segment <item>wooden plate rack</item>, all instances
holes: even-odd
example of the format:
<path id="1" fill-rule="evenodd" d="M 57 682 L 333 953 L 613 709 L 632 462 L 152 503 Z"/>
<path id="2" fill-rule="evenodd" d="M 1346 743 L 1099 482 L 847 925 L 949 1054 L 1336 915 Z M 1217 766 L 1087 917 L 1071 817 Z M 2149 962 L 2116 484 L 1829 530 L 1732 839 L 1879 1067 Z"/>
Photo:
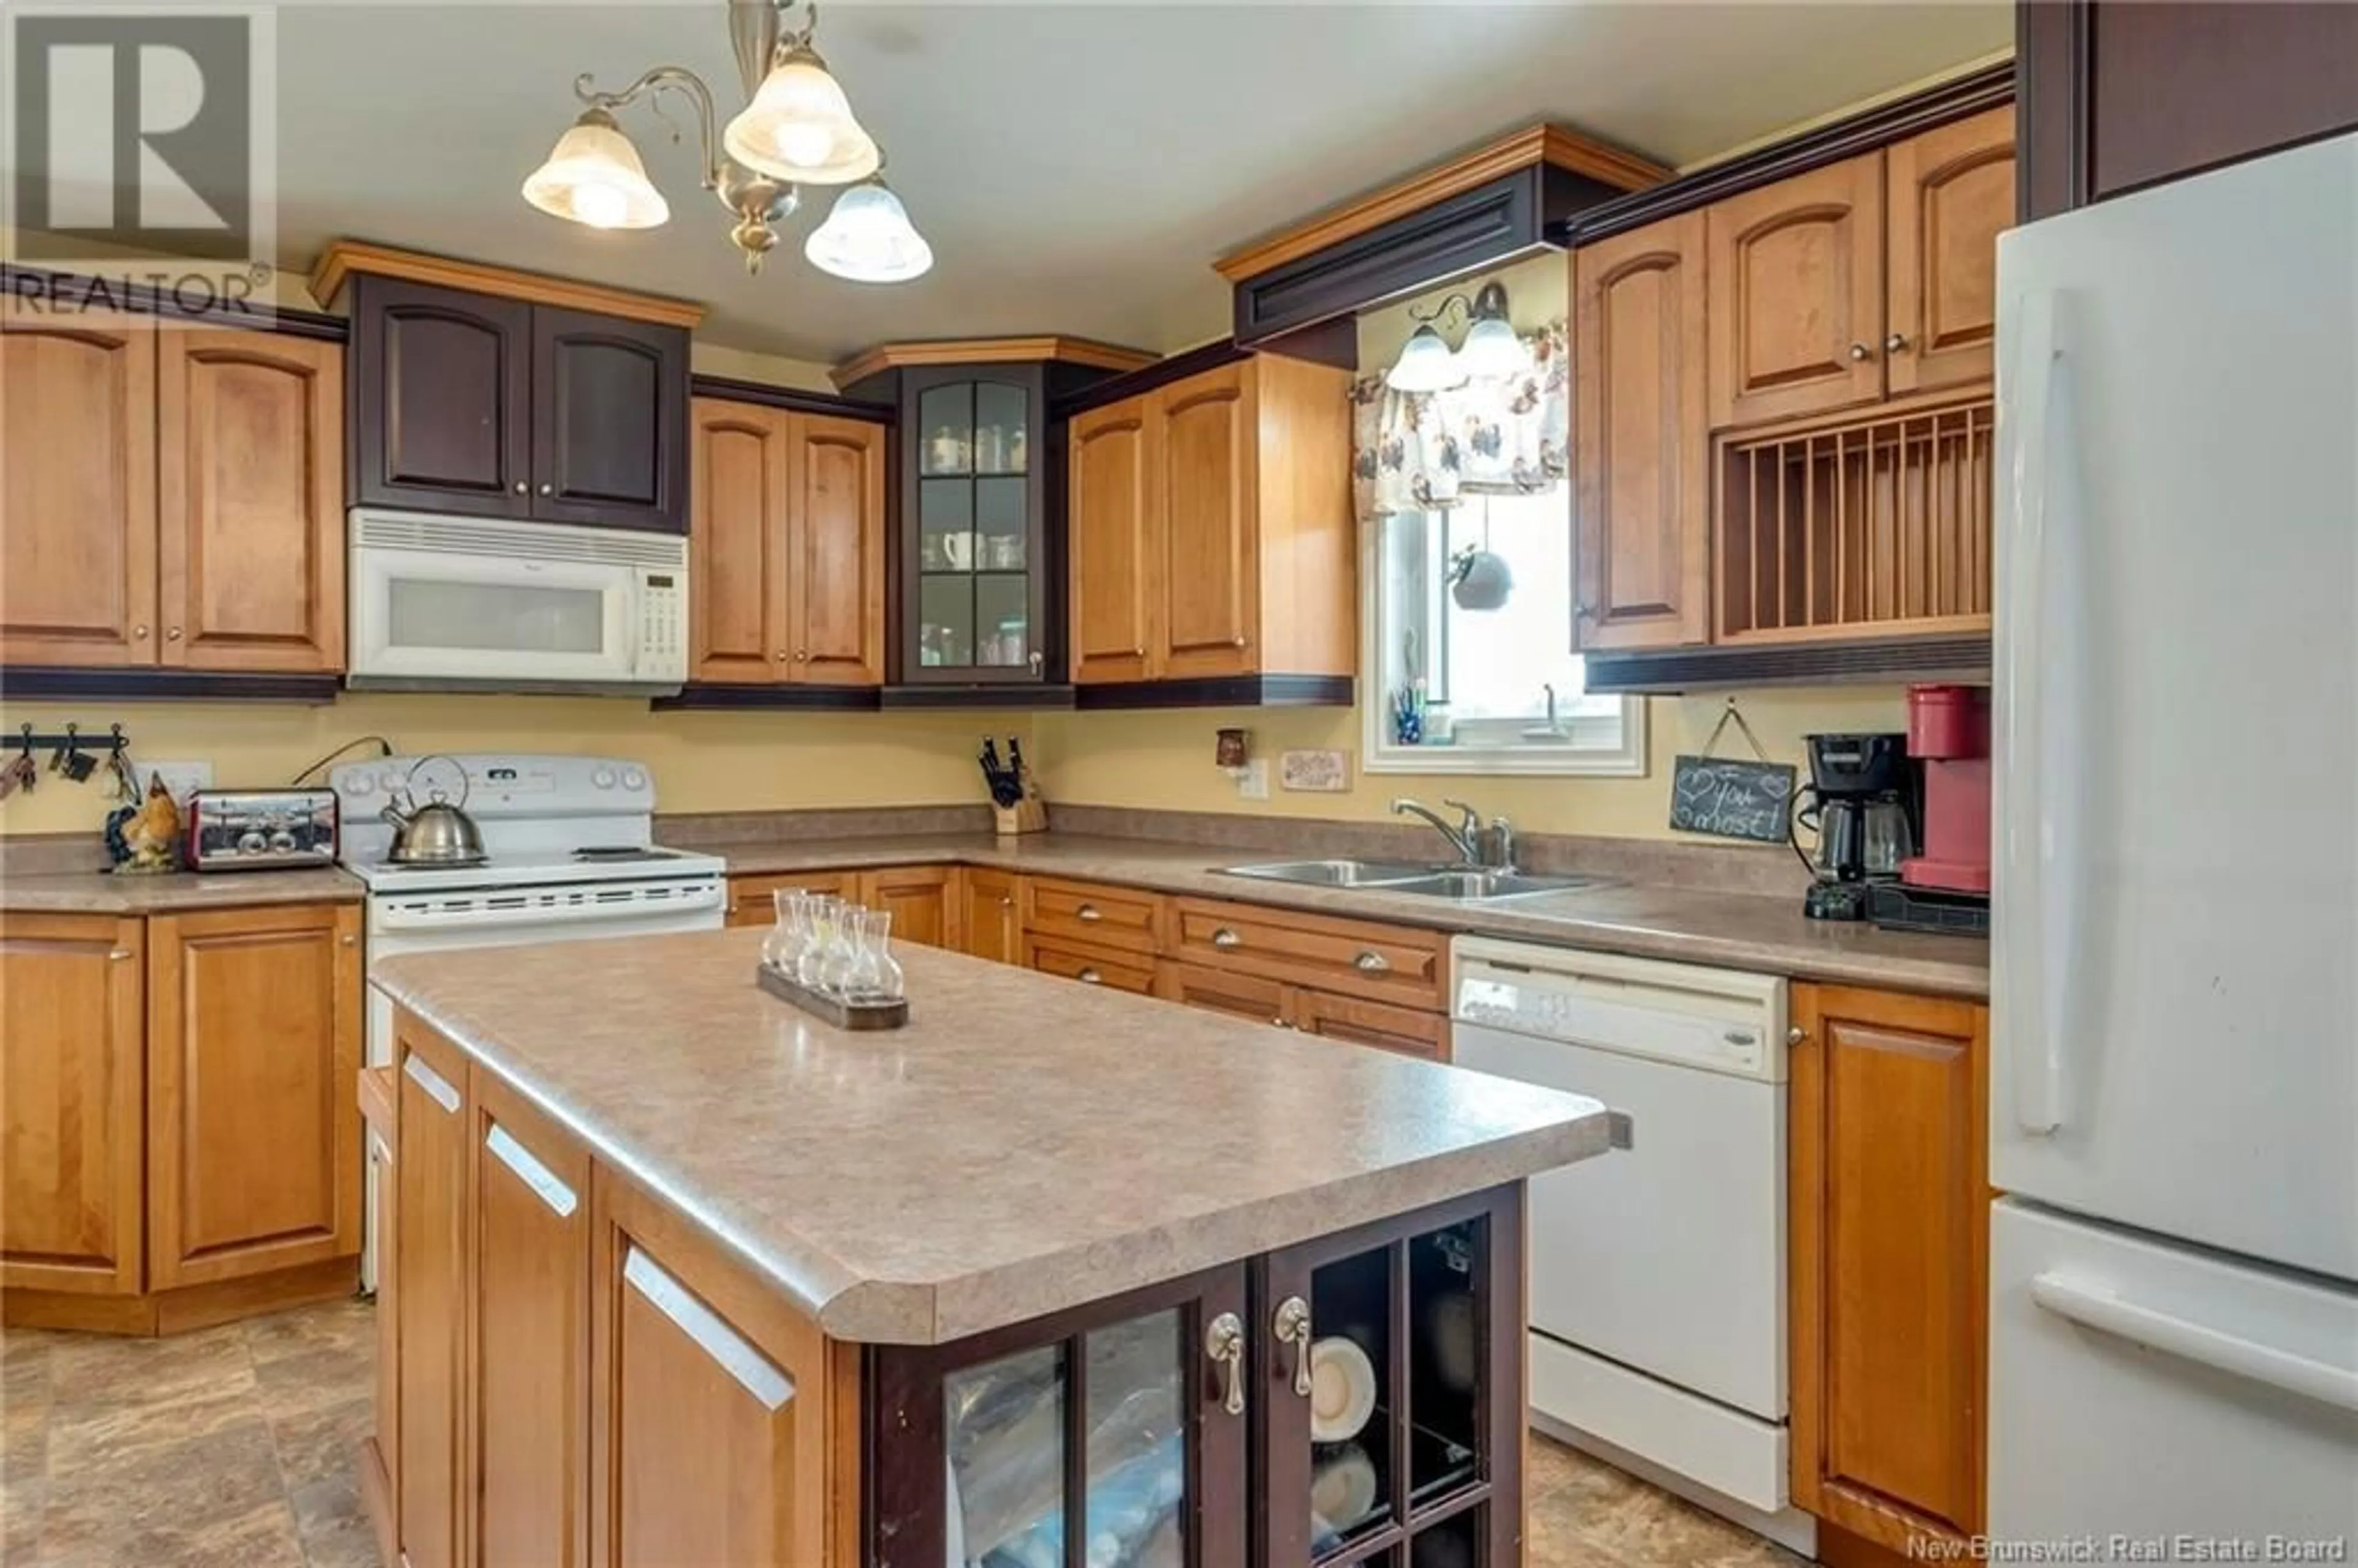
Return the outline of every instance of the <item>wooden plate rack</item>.
<path id="1" fill-rule="evenodd" d="M 1990 623 L 1993 402 L 1986 397 L 1967 403 L 1893 412 L 1838 424 L 1792 425 L 1723 437 L 1718 447 L 1715 560 L 1718 642 L 1735 643 L 1988 631 Z"/>

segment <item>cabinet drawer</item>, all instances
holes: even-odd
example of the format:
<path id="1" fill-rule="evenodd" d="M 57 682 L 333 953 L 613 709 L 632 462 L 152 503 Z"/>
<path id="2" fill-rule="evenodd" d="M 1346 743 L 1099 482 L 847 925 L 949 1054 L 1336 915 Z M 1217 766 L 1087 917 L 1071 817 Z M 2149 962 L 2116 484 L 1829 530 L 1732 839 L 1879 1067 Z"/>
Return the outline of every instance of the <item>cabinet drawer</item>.
<path id="1" fill-rule="evenodd" d="M 733 876 L 728 879 L 729 898 L 726 921 L 730 927 L 769 926 L 775 920 L 773 894 L 784 888 L 801 888 L 810 892 L 852 897 L 857 873 L 840 871 L 752 874 Z"/>
<path id="2" fill-rule="evenodd" d="M 1122 949 L 1151 955 L 1156 951 L 1163 900 L 1155 893 L 1131 889 L 1033 877 L 1026 883 L 1026 932 L 1074 939 L 1097 946 Z"/>
<path id="3" fill-rule="evenodd" d="M 1140 995 L 1153 995 L 1155 976 L 1152 961 L 1130 953 L 1033 937 L 1025 940 L 1026 967 L 1039 972 Z"/>
<path id="4" fill-rule="evenodd" d="M 1279 981 L 1228 969 L 1163 960 L 1155 965 L 1157 997 L 1202 1010 L 1219 1012 L 1254 1022 L 1291 1028 L 1286 988 Z"/>
<path id="5" fill-rule="evenodd" d="M 1294 992 L 1292 1022 L 1301 1031 L 1330 1039 L 1373 1046 L 1404 1054 L 1437 1061 L 1450 1060 L 1449 1020 L 1444 1015 L 1314 990 Z"/>
<path id="6" fill-rule="evenodd" d="M 1440 934 L 1412 928 L 1321 916 L 1296 911 L 1205 900 L 1181 899 L 1174 903 L 1174 939 L 1167 950 L 1173 957 L 1343 992 L 1352 996 L 1437 1011 L 1443 1008 L 1445 986 L 1445 945 Z"/>

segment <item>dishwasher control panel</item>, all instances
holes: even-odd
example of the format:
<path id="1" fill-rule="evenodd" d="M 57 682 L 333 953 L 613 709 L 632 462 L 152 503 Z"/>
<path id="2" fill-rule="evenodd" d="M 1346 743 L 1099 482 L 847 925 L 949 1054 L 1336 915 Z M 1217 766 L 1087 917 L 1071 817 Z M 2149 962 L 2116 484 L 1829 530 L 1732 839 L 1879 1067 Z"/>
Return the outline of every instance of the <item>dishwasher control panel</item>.
<path id="1" fill-rule="evenodd" d="M 1774 1082 L 1786 1078 L 1787 983 L 1781 979 L 1736 971 L 1465 937 L 1453 944 L 1454 1017 L 1462 1023 Z"/>

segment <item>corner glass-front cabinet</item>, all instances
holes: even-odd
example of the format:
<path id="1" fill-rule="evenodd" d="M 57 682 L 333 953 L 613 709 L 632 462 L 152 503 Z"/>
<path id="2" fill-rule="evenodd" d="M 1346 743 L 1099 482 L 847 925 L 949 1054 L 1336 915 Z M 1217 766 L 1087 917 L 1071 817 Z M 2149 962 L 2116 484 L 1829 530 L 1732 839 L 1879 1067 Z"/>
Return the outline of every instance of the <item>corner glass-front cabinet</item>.
<path id="1" fill-rule="evenodd" d="M 879 1568 L 1511 1568 L 1520 1562 L 1522 1290 L 1520 1190 L 1509 1187 L 959 1343 L 873 1351 L 869 1561 Z"/>
<path id="2" fill-rule="evenodd" d="M 1045 375 L 1037 364 L 1013 363 L 906 371 L 902 380 L 901 619 L 898 683 L 952 687 L 1038 685 L 1062 678 L 1061 632 L 1047 620 L 1055 609 L 1048 486 L 1058 469 L 1049 453 Z"/>

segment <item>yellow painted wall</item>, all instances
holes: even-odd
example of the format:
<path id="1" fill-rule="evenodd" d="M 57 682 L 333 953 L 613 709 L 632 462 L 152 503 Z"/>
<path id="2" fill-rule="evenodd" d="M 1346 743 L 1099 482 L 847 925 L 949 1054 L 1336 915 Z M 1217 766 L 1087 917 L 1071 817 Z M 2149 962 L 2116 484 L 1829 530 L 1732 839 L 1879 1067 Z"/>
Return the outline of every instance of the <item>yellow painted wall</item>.
<path id="1" fill-rule="evenodd" d="M 1022 734 L 1022 719 L 1001 715 L 650 713 L 643 703 L 613 698 L 349 694 L 330 707 L 295 707 L 254 703 L 0 703 L 0 735 L 31 720 L 38 730 L 60 729 L 69 719 L 103 735 L 109 722 L 123 722 L 139 760 L 211 762 L 216 786 L 276 784 L 347 740 L 377 732 L 405 753 L 441 751 L 515 751 L 615 755 L 647 762 L 654 770 L 660 808 L 667 813 L 980 802 L 984 797 L 972 756 L 982 730 Z M 38 790 L 0 802 L 0 834 L 96 830 L 109 804 L 97 778 L 79 786 L 45 773 Z"/>

